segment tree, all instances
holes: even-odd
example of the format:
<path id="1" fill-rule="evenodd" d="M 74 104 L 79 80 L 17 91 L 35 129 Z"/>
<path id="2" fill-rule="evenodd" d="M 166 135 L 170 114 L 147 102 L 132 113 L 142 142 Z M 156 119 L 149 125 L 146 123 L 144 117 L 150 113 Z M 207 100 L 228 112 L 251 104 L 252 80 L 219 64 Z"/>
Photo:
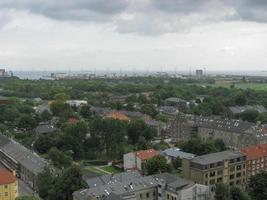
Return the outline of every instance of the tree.
<path id="1" fill-rule="evenodd" d="M 230 189 L 230 199 L 233 200 L 248 200 L 250 199 L 247 193 L 244 191 L 238 186 L 232 186 Z"/>
<path id="2" fill-rule="evenodd" d="M 152 104 L 146 104 L 142 106 L 141 111 L 146 114 L 151 116 L 154 117 L 157 115 L 157 112 L 154 105 Z"/>
<path id="3" fill-rule="evenodd" d="M 48 110 L 44 110 L 40 115 L 40 116 L 41 121 L 47 121 L 52 119 L 52 115 L 50 114 Z"/>
<path id="4" fill-rule="evenodd" d="M 71 165 L 72 163 L 72 158 L 70 153 L 63 152 L 59 150 L 55 147 L 54 147 L 50 149 L 48 154 L 50 159 L 51 159 L 54 165 L 55 166 L 61 168 L 65 168 Z"/>
<path id="5" fill-rule="evenodd" d="M 243 106 L 247 104 L 247 98 L 245 94 L 241 91 L 239 91 L 239 93 L 238 91 L 234 97 L 234 100 L 236 105 Z"/>
<path id="6" fill-rule="evenodd" d="M 246 110 L 242 113 L 241 114 L 241 119 L 244 121 L 252 122 L 255 123 L 256 122 L 259 115 L 259 112 L 257 110 L 249 109 L 250 110 Z"/>
<path id="7" fill-rule="evenodd" d="M 167 162 L 166 158 L 165 157 L 161 155 L 158 155 L 148 160 L 145 166 L 146 170 L 148 175 L 150 175 L 158 173 L 169 172 L 171 171 L 171 167 Z"/>
<path id="8" fill-rule="evenodd" d="M 18 124 L 18 128 L 22 129 L 31 130 L 36 127 L 37 122 L 36 121 L 31 115 L 23 115 L 19 120 Z"/>
<path id="9" fill-rule="evenodd" d="M 262 113 L 259 115 L 257 120 L 261 122 L 262 124 L 266 124 L 267 122 L 267 112 L 263 113 Z"/>
<path id="10" fill-rule="evenodd" d="M 85 118 L 90 118 L 92 114 L 91 109 L 92 108 L 88 105 L 85 105 L 81 107 L 79 112 L 82 117 Z"/>
<path id="11" fill-rule="evenodd" d="M 72 200 L 72 196 L 73 192 L 85 187 L 85 184 L 82 179 L 82 175 L 81 170 L 78 166 L 74 165 L 69 168 L 63 171 L 63 174 L 58 178 L 53 186 L 49 192 L 47 200 Z"/>
<path id="12" fill-rule="evenodd" d="M 60 94 L 56 94 L 54 98 L 55 100 L 64 102 L 68 100 L 70 98 L 67 94 L 63 93 L 58 93 Z"/>
<path id="13" fill-rule="evenodd" d="M 55 145 L 54 136 L 46 135 L 39 135 L 37 139 L 35 140 L 34 145 L 35 149 L 40 153 L 42 154 L 47 153 L 48 150 Z"/>
<path id="14" fill-rule="evenodd" d="M 57 116 L 61 116 L 70 117 L 72 113 L 72 111 L 69 105 L 61 101 L 57 101 L 53 102 L 50 106 L 50 108 L 53 114 Z"/>
<path id="15" fill-rule="evenodd" d="M 249 193 L 250 193 L 251 198 L 254 200 L 261 200 L 266 199 L 267 193 L 267 172 L 262 172 L 260 173 L 255 175 L 250 178 L 248 185 L 250 189 Z"/>
<path id="16" fill-rule="evenodd" d="M 55 180 L 49 168 L 45 168 L 42 172 L 38 174 L 37 179 L 37 184 L 39 196 L 45 199 L 48 195 L 50 190 L 52 189 L 55 182 Z"/>
<path id="17" fill-rule="evenodd" d="M 228 186 L 222 183 L 218 183 L 220 184 L 216 184 L 215 195 L 215 199 L 218 200 L 228 200 L 230 199 L 229 190 Z"/>
<path id="18" fill-rule="evenodd" d="M 181 167 L 182 165 L 182 159 L 178 157 L 172 161 L 172 164 L 175 169 L 177 169 Z"/>

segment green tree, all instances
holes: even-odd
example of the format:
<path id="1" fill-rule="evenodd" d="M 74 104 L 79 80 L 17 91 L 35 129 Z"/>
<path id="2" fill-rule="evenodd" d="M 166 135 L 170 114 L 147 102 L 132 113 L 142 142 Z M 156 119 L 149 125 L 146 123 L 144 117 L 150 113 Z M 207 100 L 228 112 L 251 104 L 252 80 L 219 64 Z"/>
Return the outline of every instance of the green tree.
<path id="1" fill-rule="evenodd" d="M 251 177 L 248 184 L 250 191 L 249 190 L 250 195 L 253 200 L 261 200 L 266 199 L 267 195 L 267 172 L 262 172 L 260 173 L 255 175 Z"/>
<path id="2" fill-rule="evenodd" d="M 54 147 L 50 149 L 48 153 L 49 157 L 52 161 L 54 165 L 55 166 L 59 168 L 65 168 L 71 165 L 72 163 L 72 158 L 70 153 L 63 152 L 59 150 L 55 147 Z"/>
<path id="3" fill-rule="evenodd" d="M 218 183 L 217 185 L 216 183 L 215 195 L 215 199 L 218 200 L 228 200 L 230 199 L 229 188 L 228 186 L 222 183 Z"/>
<path id="4" fill-rule="evenodd" d="M 88 105 L 85 105 L 81 107 L 79 112 L 82 117 L 85 118 L 90 118 L 92 114 L 91 109 L 92 108 Z"/>
<path id="5" fill-rule="evenodd" d="M 39 135 L 35 141 L 34 144 L 34 146 L 37 151 L 42 154 L 47 153 L 48 150 L 55 145 L 55 143 L 54 139 L 55 139 L 54 135 L 50 136 L 51 135 Z"/>
<path id="6" fill-rule="evenodd" d="M 46 199 L 48 196 L 50 190 L 52 189 L 55 182 L 55 180 L 49 168 L 45 168 L 42 172 L 38 174 L 37 179 L 37 183 L 38 193 L 40 197 Z"/>
<path id="7" fill-rule="evenodd" d="M 261 122 L 262 124 L 266 124 L 267 122 L 267 112 L 263 113 L 262 113 L 259 115 L 257 120 Z"/>
<path id="8" fill-rule="evenodd" d="M 21 196 L 19 197 L 18 197 L 14 200 L 37 200 L 39 199 L 33 196 Z"/>
<path id="9" fill-rule="evenodd" d="M 247 110 L 242 113 L 241 114 L 241 119 L 244 121 L 252 122 L 255 123 L 256 122 L 259 115 L 259 112 L 255 110 L 251 109 L 252 110 Z"/>
<path id="10" fill-rule="evenodd" d="M 171 167 L 167 162 L 166 158 L 165 157 L 161 155 L 158 155 L 148 160 L 145 166 L 146 170 L 148 175 L 150 175 L 158 173 L 169 172 L 171 171 Z"/>
<path id="11" fill-rule="evenodd" d="M 35 119 L 36 118 L 34 118 L 30 115 L 23 115 L 19 120 L 18 124 L 18 128 L 22 129 L 31 130 L 36 127 L 37 123 Z"/>
<path id="12" fill-rule="evenodd" d="M 238 186 L 232 186 L 230 189 L 230 199 L 233 200 L 248 200 L 250 199 L 247 193 L 242 189 Z"/>

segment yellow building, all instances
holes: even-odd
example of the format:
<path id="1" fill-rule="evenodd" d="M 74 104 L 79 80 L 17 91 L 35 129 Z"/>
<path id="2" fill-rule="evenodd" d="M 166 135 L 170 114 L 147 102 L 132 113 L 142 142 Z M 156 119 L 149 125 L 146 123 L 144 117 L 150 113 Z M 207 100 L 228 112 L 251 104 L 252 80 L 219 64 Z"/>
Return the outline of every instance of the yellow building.
<path id="1" fill-rule="evenodd" d="M 18 195 L 18 183 L 16 177 L 10 172 L 4 169 L 0 169 L 0 200 L 15 200 L 15 199 Z"/>

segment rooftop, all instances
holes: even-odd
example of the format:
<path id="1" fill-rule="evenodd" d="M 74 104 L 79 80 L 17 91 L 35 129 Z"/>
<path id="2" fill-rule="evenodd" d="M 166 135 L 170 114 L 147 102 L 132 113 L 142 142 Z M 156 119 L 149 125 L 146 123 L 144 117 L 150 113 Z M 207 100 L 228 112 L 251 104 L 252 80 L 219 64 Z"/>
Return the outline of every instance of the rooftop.
<path id="1" fill-rule="evenodd" d="M 243 153 L 247 156 L 247 160 L 253 160 L 263 157 L 267 156 L 267 144 L 261 144 L 257 145 L 249 147 L 244 148 L 240 150 Z"/>
<path id="2" fill-rule="evenodd" d="M 37 175 L 38 173 L 42 171 L 44 167 L 48 165 L 48 162 L 35 153 L 26 148 L 20 144 L 9 138 L 1 134 L 0 135 L 0 151 L 4 152 L 6 154 L 13 159 L 18 162 L 32 172 Z"/>
<path id="3" fill-rule="evenodd" d="M 232 151 L 228 150 L 230 151 L 225 151 L 214 153 L 204 155 L 196 157 L 195 157 L 190 161 L 193 163 L 202 164 L 200 165 L 205 165 L 219 162 L 223 162 L 225 160 L 229 160 L 239 158 L 245 156 L 243 153 L 239 152 Z"/>
<path id="4" fill-rule="evenodd" d="M 124 121 L 129 121 L 129 119 L 124 113 L 117 111 L 112 111 L 110 112 L 105 114 L 106 119 L 107 118 L 111 118 Z"/>
<path id="5" fill-rule="evenodd" d="M 16 180 L 16 178 L 12 173 L 5 169 L 0 169 L 0 185 L 10 184 L 15 182 Z"/>
<path id="6" fill-rule="evenodd" d="M 190 159 L 196 156 L 193 154 L 181 151 L 179 148 L 169 148 L 165 150 L 164 149 L 163 154 L 164 154 L 171 157 L 178 158 L 176 157 Z"/>
<path id="7" fill-rule="evenodd" d="M 152 149 L 148 149 L 150 150 L 144 150 L 138 151 L 136 152 L 136 156 L 141 160 L 147 160 L 159 154 L 156 150 Z"/>
<path id="8" fill-rule="evenodd" d="M 267 111 L 264 106 L 260 105 L 246 105 L 244 106 L 237 106 L 229 107 L 230 111 L 235 114 L 239 114 L 247 110 L 255 110 L 259 112 L 260 113 L 262 113 L 267 112 Z"/>

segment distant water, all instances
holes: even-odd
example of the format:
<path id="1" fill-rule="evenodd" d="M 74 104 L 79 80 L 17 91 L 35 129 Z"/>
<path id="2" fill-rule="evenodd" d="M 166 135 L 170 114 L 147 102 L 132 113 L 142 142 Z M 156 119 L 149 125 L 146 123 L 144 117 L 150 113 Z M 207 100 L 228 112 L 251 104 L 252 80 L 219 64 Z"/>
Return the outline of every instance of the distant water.
<path id="1" fill-rule="evenodd" d="M 118 71 L 99 71 L 95 72 L 89 71 L 71 71 L 73 72 L 65 71 L 13 71 L 13 74 L 21 79 L 28 79 L 32 80 L 45 79 L 51 79 L 50 77 L 52 73 L 62 73 L 68 75 L 74 75 L 87 73 L 88 74 L 105 75 L 105 74 L 110 75 L 116 74 L 119 75 L 129 75 L 129 76 L 134 74 L 137 75 L 146 75 L 150 74 L 150 75 L 158 73 L 157 71 L 149 71 L 151 72 L 143 71 L 122 71 L 124 72 Z M 267 71 L 206 71 L 207 75 L 230 75 L 259 76 L 266 76 L 267 78 Z M 187 71 L 173 72 L 175 71 L 167 71 L 166 73 L 170 74 L 174 74 L 189 75 L 190 73 Z M 195 74 L 192 70 L 191 74 Z"/>

